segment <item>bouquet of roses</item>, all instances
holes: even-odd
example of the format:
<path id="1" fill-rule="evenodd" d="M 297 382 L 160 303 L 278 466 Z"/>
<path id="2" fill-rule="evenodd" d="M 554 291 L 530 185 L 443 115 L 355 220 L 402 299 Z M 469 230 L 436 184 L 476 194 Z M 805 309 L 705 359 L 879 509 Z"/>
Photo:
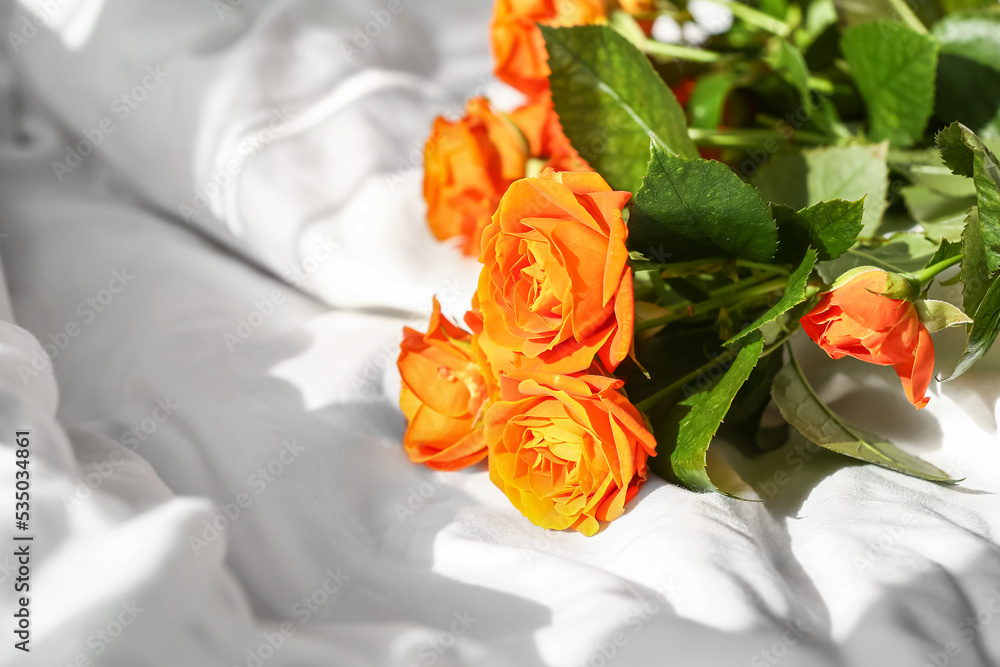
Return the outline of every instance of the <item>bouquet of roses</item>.
<path id="1" fill-rule="evenodd" d="M 398 364 L 402 379 L 401 407 L 410 423 L 403 444 L 412 461 L 451 471 L 487 459 L 491 479 L 526 517 L 541 527 L 592 533 L 621 514 L 651 470 L 696 490 L 726 490 L 706 456 L 720 427 L 753 444 L 769 401 L 803 437 L 828 450 L 931 481 L 954 482 L 945 472 L 835 415 L 811 387 L 788 342 L 800 330 L 835 360 L 848 356 L 893 369 L 914 408 L 924 408 L 936 361 L 931 333 L 956 325 L 966 327 L 969 344 L 949 379 L 963 374 L 990 348 L 1000 329 L 1000 167 L 988 144 L 1000 136 L 1000 7 L 992 0 L 925 0 L 915 10 L 903 1 L 761 0 L 754 5 L 725 0 L 496 0 L 491 28 L 496 77 L 524 94 L 525 104 L 505 114 L 482 98 L 471 99 L 460 120 L 437 119 L 426 146 L 424 189 L 431 229 L 439 239 L 455 239 L 484 265 L 464 329 L 443 317 L 436 301 L 426 334 L 406 328 Z M 928 299 L 928 288 L 940 277 L 963 285 L 959 303 Z"/>

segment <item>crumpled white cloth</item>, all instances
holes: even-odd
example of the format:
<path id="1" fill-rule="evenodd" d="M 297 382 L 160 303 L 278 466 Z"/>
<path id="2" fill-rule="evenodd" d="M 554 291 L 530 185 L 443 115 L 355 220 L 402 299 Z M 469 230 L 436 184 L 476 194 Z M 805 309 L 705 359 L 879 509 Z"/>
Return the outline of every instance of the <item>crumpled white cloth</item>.
<path id="1" fill-rule="evenodd" d="M 959 380 L 933 389 L 929 408 L 914 414 L 891 372 L 848 361 L 820 365 L 821 351 L 802 346 L 810 377 L 838 411 L 966 480 L 958 487 L 935 485 L 817 451 L 798 442 L 739 465 L 770 498 L 759 504 L 692 492 L 651 479 L 625 515 L 595 537 L 543 531 L 526 522 L 490 482 L 484 467 L 442 475 L 408 463 L 399 445 L 405 423 L 396 406 L 395 357 L 402 324 L 419 324 L 436 292 L 453 314 L 465 309 L 477 267 L 427 234 L 420 197 L 419 149 L 435 113 L 460 110 L 464 98 L 489 84 L 488 3 L 402 1 L 382 26 L 390 2 L 56 0 L 61 10 L 1 62 L 0 84 L 0 253 L 10 302 L 0 298 L 0 482 L 4 507 L 13 505 L 13 431 L 32 430 L 33 632 L 31 655 L 0 649 L 4 664 L 55 665 L 502 665 L 993 665 L 1000 662 L 1000 444 L 996 439 L 998 354 Z M 187 223 L 180 208 L 286 107 L 290 123 L 242 162 L 232 181 Z M 59 162 L 107 117 L 114 129 L 67 174 L 52 164 Z M 10 624 L 12 560 L 0 559 L 0 617 Z M 7 9 L 2 34 L 21 31 L 33 8 L 23 1 Z M 961 337 L 939 338 L 943 369 Z M 136 105 L 123 119 L 114 110 L 124 94 Z M 0 539 L 10 543 L 12 519 L 0 523 Z"/>

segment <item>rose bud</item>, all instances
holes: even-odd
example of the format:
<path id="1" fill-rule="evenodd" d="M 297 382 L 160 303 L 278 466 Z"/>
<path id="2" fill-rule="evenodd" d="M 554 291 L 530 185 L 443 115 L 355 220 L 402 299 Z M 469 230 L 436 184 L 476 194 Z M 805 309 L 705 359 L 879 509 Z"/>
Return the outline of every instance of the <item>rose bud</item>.
<path id="1" fill-rule="evenodd" d="M 869 363 L 893 367 L 900 378 L 907 397 L 916 408 L 923 408 L 930 399 L 925 395 L 934 371 L 934 348 L 929 331 L 921 321 L 915 304 L 907 300 L 886 296 L 887 289 L 900 278 L 873 268 L 847 274 L 822 296 L 818 304 L 800 320 L 806 334 L 834 359 L 850 356 Z"/>

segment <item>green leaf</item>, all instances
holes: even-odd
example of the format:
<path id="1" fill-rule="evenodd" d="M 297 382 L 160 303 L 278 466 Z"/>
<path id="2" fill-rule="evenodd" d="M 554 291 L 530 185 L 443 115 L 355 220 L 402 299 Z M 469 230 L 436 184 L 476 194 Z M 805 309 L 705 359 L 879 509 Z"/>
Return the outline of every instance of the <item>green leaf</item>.
<path id="1" fill-rule="evenodd" d="M 633 16 L 624 10 L 615 10 L 611 12 L 609 23 L 610 27 L 620 34 L 637 47 L 641 49 L 648 39 L 641 26 Z"/>
<path id="2" fill-rule="evenodd" d="M 754 322 L 745 328 L 735 336 L 726 341 L 725 345 L 729 345 L 741 339 L 748 334 L 758 329 L 765 324 L 773 321 L 800 303 L 804 301 L 806 297 L 805 292 L 808 279 L 817 261 L 817 254 L 814 249 L 808 248 L 800 264 L 790 276 L 784 293 L 779 301 Z"/>
<path id="3" fill-rule="evenodd" d="M 886 196 L 888 188 L 887 145 L 881 144 L 872 146 L 835 147 L 802 150 L 800 154 L 784 158 L 775 158 L 765 163 L 751 181 L 768 201 L 791 206 L 797 210 L 822 202 L 839 199 L 849 201 L 864 199 L 864 208 L 862 236 L 867 237 L 873 235 L 881 222 L 886 206 Z"/>
<path id="4" fill-rule="evenodd" d="M 777 226 L 767 205 L 753 187 L 745 183 L 724 164 L 714 161 L 676 157 L 654 143 L 649 165 L 641 186 L 635 195 L 629 223 L 629 249 L 649 257 L 662 248 L 689 259 L 725 254 L 760 262 L 770 261 L 777 248 Z"/>
<path id="5" fill-rule="evenodd" d="M 885 439 L 870 433 L 848 423 L 833 412 L 817 395 L 806 379 L 793 354 L 790 364 L 777 373 L 772 389 L 772 397 L 784 419 L 810 441 L 832 451 L 909 475 L 932 481 L 947 482 L 957 482 L 935 466 L 903 451 Z"/>
<path id="6" fill-rule="evenodd" d="M 827 283 L 831 283 L 843 274 L 853 269 L 864 266 L 871 266 L 897 273 L 907 273 L 920 270 L 935 253 L 939 246 L 920 233 L 901 233 L 893 236 L 888 242 L 878 245 L 860 245 L 853 247 L 836 260 L 818 263 L 817 269 L 822 279 Z"/>
<path id="7" fill-rule="evenodd" d="M 922 187 L 942 195 L 958 198 L 975 196 L 975 186 L 968 178 L 954 174 L 942 159 L 940 149 L 936 146 L 923 149 L 905 149 L 893 150 L 890 160 L 893 168 L 897 170 L 907 178 L 913 186 Z"/>
<path id="8" fill-rule="evenodd" d="M 564 28 L 541 27 L 548 52 L 552 95 L 563 129 L 575 148 L 615 189 L 635 192 L 642 181 L 651 140 L 668 153 L 695 158 L 698 150 L 688 135 L 684 112 L 671 91 L 655 71 L 645 56 L 625 38 L 607 26 L 583 26 Z"/>
<path id="9" fill-rule="evenodd" d="M 963 306 L 966 313 L 975 314 L 978 310 L 979 306 L 991 284 L 991 273 L 988 268 L 986 260 L 986 249 L 981 237 L 981 227 L 979 223 L 978 211 L 974 209 L 968 215 L 962 237 L 963 259 L 961 265 L 960 275 L 963 285 Z"/>
<path id="10" fill-rule="evenodd" d="M 707 469 L 707 453 L 710 445 L 737 394 L 750 375 L 757 363 L 763 348 L 763 338 L 758 335 L 738 352 L 729 368 L 716 384 L 707 390 L 696 393 L 682 401 L 672 412 L 668 428 L 665 432 L 674 437 L 676 445 L 670 457 L 673 472 L 682 483 L 695 490 L 719 490 L 710 479 Z"/>
<path id="11" fill-rule="evenodd" d="M 846 26 L 854 26 L 878 20 L 894 20 L 898 15 L 887 0 L 868 0 L 864 2 L 858 2 L 854 0 L 833 0 L 840 18 Z"/>
<path id="12" fill-rule="evenodd" d="M 805 60 L 798 48 L 783 39 L 773 38 L 769 43 L 769 52 L 766 60 L 776 72 L 798 91 L 802 102 L 807 110 L 811 110 L 813 106 L 808 82 L 810 74 Z"/>
<path id="13" fill-rule="evenodd" d="M 955 173 L 972 177 L 975 185 L 978 216 L 974 222 L 971 218 L 967 224 L 979 224 L 978 239 L 982 243 L 986 269 L 991 275 L 1000 269 L 1000 164 L 995 156 L 975 133 L 959 123 L 954 123 L 938 134 L 937 141 L 943 160 Z"/>
<path id="14" fill-rule="evenodd" d="M 982 239 L 985 249 L 986 264 L 992 274 L 1000 269 L 1000 166 L 991 152 L 976 152 L 974 172 L 974 180 L 977 190 L 977 209 Z"/>
<path id="15" fill-rule="evenodd" d="M 951 13 L 963 10 L 983 8 L 996 4 L 995 0 L 941 0 L 942 7 L 946 13 Z"/>
<path id="16" fill-rule="evenodd" d="M 759 5 L 761 11 L 777 18 L 784 20 L 788 10 L 788 0 L 760 0 Z"/>
<path id="17" fill-rule="evenodd" d="M 927 222 L 921 224 L 929 238 L 933 240 L 946 240 L 954 242 L 960 242 L 964 226 L 965 216 L 956 216 L 941 219 L 935 222 Z"/>
<path id="18" fill-rule="evenodd" d="M 962 310 L 950 303 L 936 300 L 917 300 L 914 305 L 920 320 L 925 326 L 930 334 L 954 326 L 973 322 Z"/>
<path id="19" fill-rule="evenodd" d="M 891 0 L 833 0 L 838 8 L 838 13 L 846 25 L 853 25 L 879 19 L 896 20 L 901 20 L 902 16 L 894 6 L 895 2 Z M 991 4 L 995 5 L 996 0 L 918 0 L 906 2 L 910 9 L 921 21 L 925 25 L 930 26 L 945 14 L 959 10 L 985 6 Z"/>
<path id="20" fill-rule="evenodd" d="M 848 28 L 841 39 L 841 47 L 869 112 L 870 134 L 876 141 L 887 139 L 895 146 L 907 147 L 920 139 L 933 109 L 935 77 L 937 62 L 937 43 L 931 36 L 921 34 L 900 23 L 879 21 Z"/>
<path id="21" fill-rule="evenodd" d="M 803 35 L 804 43 L 810 45 L 829 27 L 837 23 L 837 12 L 832 0 L 808 0 L 805 21 L 800 31 Z M 800 48 L 806 49 L 803 42 L 799 42 Z"/>
<path id="22" fill-rule="evenodd" d="M 929 267 L 962 254 L 962 244 L 959 242 L 953 242 L 946 240 L 942 240 L 938 248 L 925 265 L 925 268 Z"/>
<path id="23" fill-rule="evenodd" d="M 971 178 L 974 176 L 974 164 L 975 150 L 979 148 L 986 150 L 984 146 L 977 136 L 960 123 L 954 122 L 937 134 L 935 140 L 943 162 L 954 174 Z"/>
<path id="24" fill-rule="evenodd" d="M 783 156 L 776 156 L 764 162 L 758 170 L 750 176 L 750 181 L 768 202 L 787 206 L 796 211 L 813 203 L 818 203 L 822 199 L 814 199 L 807 182 L 807 175 L 809 171 L 809 164 L 807 158 L 808 149 L 799 153 Z"/>
<path id="25" fill-rule="evenodd" d="M 778 225 L 779 233 L 779 248 L 773 260 L 774 264 L 794 264 L 801 261 L 812 242 L 806 223 L 793 208 L 782 204 L 771 204 L 772 214 Z"/>
<path id="26" fill-rule="evenodd" d="M 992 280 L 977 309 L 973 315 L 973 320 L 966 348 L 954 372 L 947 380 L 953 380 L 966 372 L 987 352 L 995 341 L 1000 330 L 1000 275 Z"/>
<path id="27" fill-rule="evenodd" d="M 932 189 L 921 186 L 907 186 L 901 189 L 901 193 L 910 213 L 916 221 L 920 223 L 929 236 L 955 242 L 960 238 L 969 209 L 976 204 L 975 195 L 962 197 L 958 197 L 942 194 Z"/>
<path id="28" fill-rule="evenodd" d="M 817 248 L 819 259 L 826 261 L 835 259 L 854 246 L 858 236 L 863 227 L 864 199 L 853 201 L 845 201 L 838 199 L 815 204 L 798 212 L 798 218 L 802 220 L 808 232 L 812 245 Z"/>
<path id="29" fill-rule="evenodd" d="M 945 17 L 934 26 L 933 33 L 941 45 L 937 79 L 936 111 L 939 116 L 947 121 L 958 120 L 984 137 L 1000 137 L 1000 14 L 992 11 L 958 13 Z"/>
<path id="30" fill-rule="evenodd" d="M 727 72 L 720 72 L 706 75 L 700 78 L 688 102 L 687 108 L 691 127 L 701 129 L 713 130 L 722 125 L 725 102 L 735 83 L 733 76 Z"/>
<path id="31" fill-rule="evenodd" d="M 762 358 L 736 396 L 730 409 L 726 415 L 724 425 L 727 437 L 731 438 L 735 437 L 755 445 L 764 411 L 771 400 L 771 389 L 775 375 L 784 365 L 781 353 L 773 353 Z"/>

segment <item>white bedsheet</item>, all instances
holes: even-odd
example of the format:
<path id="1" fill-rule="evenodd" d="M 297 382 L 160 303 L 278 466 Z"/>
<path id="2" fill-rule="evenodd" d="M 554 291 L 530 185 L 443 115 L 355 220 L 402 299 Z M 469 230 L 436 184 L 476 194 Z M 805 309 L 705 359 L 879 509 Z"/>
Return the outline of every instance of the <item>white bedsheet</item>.
<path id="1" fill-rule="evenodd" d="M 772 497 L 762 504 L 692 493 L 653 479 L 623 517 L 595 537 L 541 531 L 522 518 L 490 482 L 484 468 L 439 475 L 408 463 L 399 443 L 405 424 L 396 406 L 395 354 L 402 324 L 423 319 L 436 292 L 452 314 L 465 308 L 477 266 L 431 239 L 422 220 L 418 151 L 434 114 L 458 109 L 466 96 L 489 89 L 488 2 L 387 2 L 62 0 L 8 5 L 0 34 L 23 36 L 0 68 L 0 251 L 7 290 L 0 303 L 0 497 L 13 510 L 13 432 L 30 427 L 33 443 L 32 653 L 11 649 L 13 557 L 0 557 L 2 664 L 163 666 L 436 665 L 1000 665 L 1000 449 L 996 434 L 1000 355 L 933 393 L 929 408 L 914 416 L 892 374 L 848 361 L 817 367 L 818 351 L 804 350 L 817 384 L 838 410 L 967 480 L 957 488 L 934 485 L 793 444 L 743 466 Z M 236 176 L 186 225 L 181 209 L 234 158 Z M 52 166 L 106 117 L 112 125 L 96 150 L 68 172 Z M 121 119 L 113 102 L 145 79 L 145 96 Z M 288 121 L 250 154 L 246 148 L 277 113 Z M 367 27 L 374 37 L 348 59 L 343 48 Z M 22 21 L 38 9 L 47 24 L 33 34 Z M 0 539 L 10 545 L 13 520 L 3 520 Z M 942 357 L 954 353 L 955 337 L 941 342 Z"/>

